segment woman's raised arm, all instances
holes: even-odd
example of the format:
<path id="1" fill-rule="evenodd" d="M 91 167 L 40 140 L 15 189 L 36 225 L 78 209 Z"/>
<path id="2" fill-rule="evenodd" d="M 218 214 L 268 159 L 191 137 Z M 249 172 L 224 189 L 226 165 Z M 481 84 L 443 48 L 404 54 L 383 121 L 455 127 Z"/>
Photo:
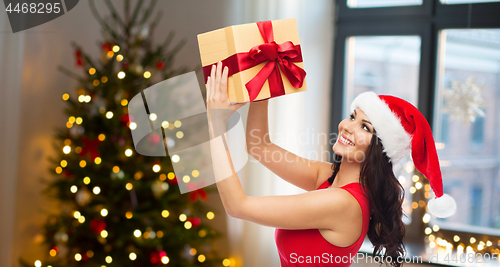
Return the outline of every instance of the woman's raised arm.
<path id="1" fill-rule="evenodd" d="M 290 183 L 307 191 L 311 191 L 317 188 L 332 175 L 332 163 L 311 160 L 301 157 L 271 142 L 269 135 L 268 118 L 268 99 L 256 102 L 251 102 L 247 119 L 246 136 L 247 151 L 253 157 L 278 176 Z"/>

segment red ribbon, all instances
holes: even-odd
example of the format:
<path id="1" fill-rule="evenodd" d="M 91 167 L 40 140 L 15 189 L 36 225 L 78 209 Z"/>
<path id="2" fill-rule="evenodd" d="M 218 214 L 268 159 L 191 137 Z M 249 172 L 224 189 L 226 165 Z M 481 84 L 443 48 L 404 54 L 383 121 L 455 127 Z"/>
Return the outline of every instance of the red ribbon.
<path id="1" fill-rule="evenodd" d="M 257 45 L 251 48 L 249 52 L 236 53 L 221 61 L 223 66 L 228 66 L 229 70 L 228 77 L 237 73 L 256 66 L 267 61 L 266 65 L 261 69 L 257 75 L 244 85 L 247 89 L 251 102 L 257 97 L 266 80 L 268 80 L 269 84 L 271 97 L 281 96 L 285 94 L 284 87 L 280 71 L 281 70 L 293 87 L 298 88 L 302 87 L 306 72 L 301 68 L 295 65 L 293 62 L 302 62 L 302 58 L 300 45 L 294 45 L 290 40 L 281 44 L 277 44 L 274 40 L 273 30 L 271 21 L 256 22 L 260 32 L 264 40 L 264 44 Z M 210 75 L 212 66 L 208 65 L 203 67 L 205 82 Z"/>
<path id="2" fill-rule="evenodd" d="M 93 162 L 97 156 L 98 158 L 100 154 L 99 153 L 98 146 L 100 145 L 101 141 L 96 138 L 93 140 L 88 139 L 87 137 L 83 137 L 82 141 L 83 143 L 83 147 L 80 153 L 80 154 L 82 157 L 86 155 L 88 153 L 90 153 L 90 158 Z"/>

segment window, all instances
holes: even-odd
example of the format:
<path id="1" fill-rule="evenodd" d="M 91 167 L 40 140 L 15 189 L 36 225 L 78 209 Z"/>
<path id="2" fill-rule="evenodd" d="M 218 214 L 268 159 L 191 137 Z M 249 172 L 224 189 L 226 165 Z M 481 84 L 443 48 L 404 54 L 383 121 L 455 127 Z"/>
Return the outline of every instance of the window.
<path id="1" fill-rule="evenodd" d="M 426 207 L 429 198 L 434 196 L 428 185 L 428 181 L 409 164 L 404 163 L 394 167 L 394 172 L 406 189 L 404 211 L 411 219 L 403 221 L 407 224 L 406 244 L 408 256 L 422 255 L 425 261 L 429 261 L 432 254 L 445 252 L 460 256 L 460 253 L 500 253 L 500 33 L 500 1 L 446 0 L 399 1 L 355 1 L 337 0 L 338 17 L 336 33 L 331 106 L 332 122 L 331 132 L 336 132 L 337 123 L 346 116 L 349 104 L 359 93 L 370 90 L 383 94 L 394 94 L 414 104 L 428 120 L 434 134 L 442 171 L 444 190 L 455 198 L 458 208 L 456 215 L 442 219 L 428 217 Z"/>

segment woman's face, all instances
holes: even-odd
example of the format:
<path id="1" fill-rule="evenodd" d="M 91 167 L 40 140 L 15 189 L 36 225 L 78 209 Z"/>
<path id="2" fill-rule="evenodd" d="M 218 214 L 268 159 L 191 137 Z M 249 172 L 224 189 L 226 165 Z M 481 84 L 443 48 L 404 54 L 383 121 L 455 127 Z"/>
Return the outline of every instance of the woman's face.
<path id="1" fill-rule="evenodd" d="M 343 159 L 350 161 L 363 162 L 365 159 L 366 152 L 372 138 L 374 131 L 374 129 L 371 123 L 361 109 L 357 108 L 350 116 L 350 117 L 343 120 L 339 123 L 339 135 L 336 142 L 332 148 L 335 153 L 343 157 Z M 347 139 L 347 142 L 344 140 Z"/>

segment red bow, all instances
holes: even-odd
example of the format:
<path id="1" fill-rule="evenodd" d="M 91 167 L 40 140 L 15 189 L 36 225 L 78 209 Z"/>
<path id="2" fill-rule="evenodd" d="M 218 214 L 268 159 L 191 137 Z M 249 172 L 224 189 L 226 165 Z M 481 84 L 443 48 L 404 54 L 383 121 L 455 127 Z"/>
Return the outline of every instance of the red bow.
<path id="1" fill-rule="evenodd" d="M 90 153 L 90 158 L 93 162 L 95 159 L 95 158 L 99 157 L 100 153 L 99 154 L 98 146 L 100 145 L 101 141 L 96 138 L 93 140 L 88 139 L 87 137 L 83 137 L 82 141 L 84 145 L 80 153 L 80 154 L 82 157 L 86 155 L 88 153 Z"/>
<path id="2" fill-rule="evenodd" d="M 256 22 L 265 43 L 252 47 L 249 52 L 239 53 L 233 55 L 223 60 L 222 64 L 229 67 L 229 76 L 253 67 L 262 63 L 268 61 L 255 77 L 245 84 L 251 101 L 257 97 L 266 80 L 268 79 L 269 83 L 271 98 L 285 94 L 284 87 L 280 71 L 280 66 L 282 71 L 293 87 L 298 88 L 302 87 L 306 72 L 301 68 L 295 65 L 293 62 L 302 62 L 300 45 L 294 45 L 290 40 L 281 44 L 277 44 L 274 40 L 273 30 L 271 21 Z M 211 65 L 203 67 L 205 79 L 205 84 L 211 71 Z"/>

